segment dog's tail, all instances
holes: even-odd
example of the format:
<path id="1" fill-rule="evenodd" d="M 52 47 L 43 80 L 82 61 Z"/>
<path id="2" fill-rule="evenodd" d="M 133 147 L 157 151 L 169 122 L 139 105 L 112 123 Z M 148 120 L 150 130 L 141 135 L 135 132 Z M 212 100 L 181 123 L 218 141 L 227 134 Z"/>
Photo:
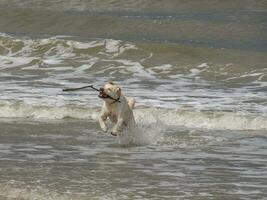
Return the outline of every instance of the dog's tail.
<path id="1" fill-rule="evenodd" d="M 135 103 L 135 99 L 133 98 L 129 98 L 127 99 L 129 107 L 132 109 L 134 109 Z"/>

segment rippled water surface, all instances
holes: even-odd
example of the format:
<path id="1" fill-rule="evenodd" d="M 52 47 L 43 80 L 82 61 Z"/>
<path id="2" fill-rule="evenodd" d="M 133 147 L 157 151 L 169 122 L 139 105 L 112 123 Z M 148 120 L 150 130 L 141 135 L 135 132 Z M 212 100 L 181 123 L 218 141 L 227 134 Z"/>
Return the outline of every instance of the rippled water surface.
<path id="1" fill-rule="evenodd" d="M 70 199 L 80 200 L 97 199 L 105 200 L 114 199 L 202 199 L 255 199 L 263 200 L 267 198 L 267 148 L 267 29 L 267 5 L 265 1 L 255 0 L 222 1 L 142 0 L 68 0 L 34 0 L 0 0 L 0 199 L 45 199 L 61 200 Z M 102 132 L 98 124 L 98 117 L 102 103 L 94 90 L 89 89 L 72 92 L 62 92 L 63 88 L 80 87 L 92 84 L 98 88 L 108 81 L 113 81 L 121 86 L 123 95 L 137 99 L 134 114 L 138 126 L 132 132 L 124 131 L 117 138 Z"/>
<path id="2" fill-rule="evenodd" d="M 159 127 L 153 126 L 141 129 L 143 134 L 138 133 L 139 137 L 145 137 L 144 133 L 149 135 L 149 143 L 144 146 L 120 144 L 117 138 L 101 133 L 95 122 L 67 120 L 48 123 L 49 122 L 25 121 L 15 122 L 7 121 L 1 123 L 2 133 L 1 132 L 0 182 L 1 186 L 0 195 L 4 198 L 35 199 L 145 199 L 264 199 L 267 193 L 266 182 L 267 171 L 266 158 L 266 150 L 267 138 L 264 132 L 254 133 L 250 131 L 245 132 L 235 131 L 204 131 L 191 129 L 164 127 L 164 134 L 160 137 L 153 135 Z"/>

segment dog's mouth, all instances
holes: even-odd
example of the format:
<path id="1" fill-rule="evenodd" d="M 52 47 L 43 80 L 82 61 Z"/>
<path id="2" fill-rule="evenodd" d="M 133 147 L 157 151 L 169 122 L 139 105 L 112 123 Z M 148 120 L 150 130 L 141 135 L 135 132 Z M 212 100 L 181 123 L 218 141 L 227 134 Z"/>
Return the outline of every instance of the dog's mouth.
<path id="1" fill-rule="evenodd" d="M 108 98 L 108 96 L 104 91 L 100 91 L 98 97 L 101 98 Z"/>
<path id="2" fill-rule="evenodd" d="M 104 88 L 101 88 L 97 91 L 99 91 L 98 97 L 103 99 L 108 98 L 113 100 L 113 103 L 118 102 L 120 102 L 120 97 L 116 99 L 107 94 L 106 93 Z"/>

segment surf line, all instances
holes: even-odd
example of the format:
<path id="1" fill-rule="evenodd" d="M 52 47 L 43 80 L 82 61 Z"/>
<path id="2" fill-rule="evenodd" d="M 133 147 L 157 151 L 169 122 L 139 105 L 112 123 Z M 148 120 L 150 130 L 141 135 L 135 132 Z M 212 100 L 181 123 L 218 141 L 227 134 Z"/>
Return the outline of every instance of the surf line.
<path id="1" fill-rule="evenodd" d="M 83 89 L 87 88 L 91 88 L 96 91 L 100 92 L 101 90 L 96 88 L 92 85 L 88 85 L 86 86 L 75 88 L 66 88 L 62 90 L 63 92 L 74 91 Z M 115 101 L 113 102 L 120 102 L 119 98 L 117 99 L 114 98 L 107 94 L 107 98 L 109 98 L 113 100 Z"/>

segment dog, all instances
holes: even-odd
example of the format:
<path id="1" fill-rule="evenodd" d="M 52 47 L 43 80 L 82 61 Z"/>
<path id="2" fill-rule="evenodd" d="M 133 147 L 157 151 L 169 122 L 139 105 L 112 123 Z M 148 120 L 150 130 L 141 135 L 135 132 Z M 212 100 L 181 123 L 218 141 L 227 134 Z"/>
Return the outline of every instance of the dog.
<path id="1" fill-rule="evenodd" d="M 98 97 L 104 100 L 104 101 L 99 118 L 99 122 L 101 129 L 105 132 L 109 131 L 107 125 L 105 121 L 109 118 L 111 122 L 115 124 L 112 129 L 111 132 L 112 135 L 115 136 L 124 129 L 128 127 L 130 131 L 135 125 L 135 119 L 133 113 L 133 109 L 135 105 L 135 101 L 134 98 L 126 98 L 123 94 L 120 87 L 114 83 L 113 82 L 109 82 L 104 85 L 105 86 L 100 88 Z"/>

